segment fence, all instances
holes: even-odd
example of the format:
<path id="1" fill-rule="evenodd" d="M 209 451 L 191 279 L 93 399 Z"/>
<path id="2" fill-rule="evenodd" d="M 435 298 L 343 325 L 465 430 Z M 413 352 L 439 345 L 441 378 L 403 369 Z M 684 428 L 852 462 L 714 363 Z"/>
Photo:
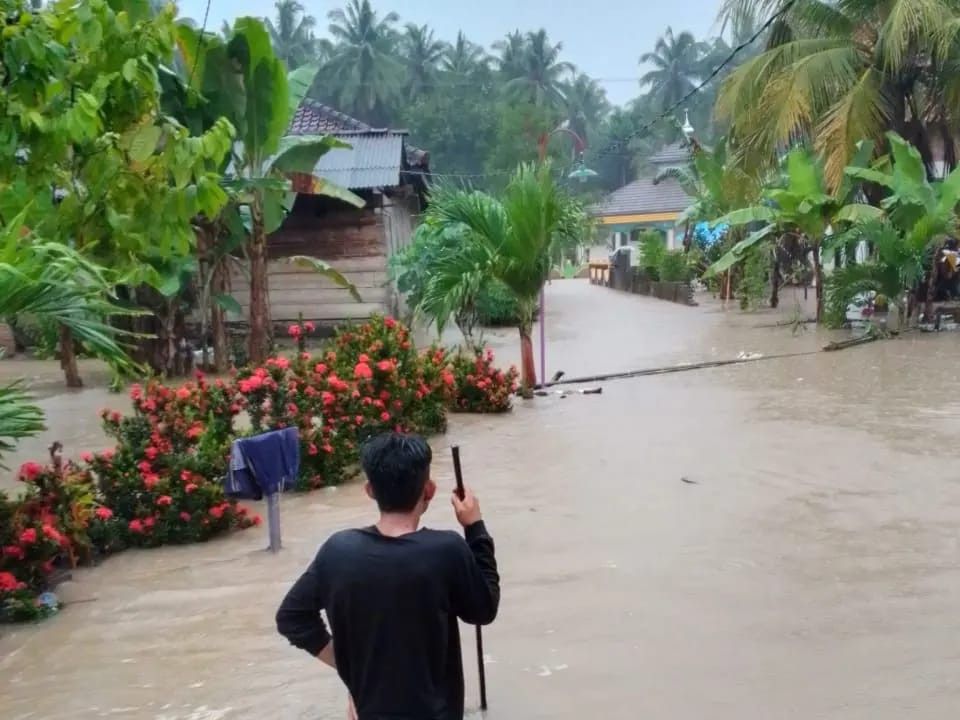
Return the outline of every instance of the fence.
<path id="1" fill-rule="evenodd" d="M 653 280 L 640 268 L 609 266 L 601 267 L 598 262 L 596 269 L 591 262 L 590 280 L 592 284 L 606 286 L 618 290 L 649 296 L 668 301 L 693 306 L 697 304 L 694 298 L 694 289 L 692 284 L 688 282 L 664 282 Z"/>

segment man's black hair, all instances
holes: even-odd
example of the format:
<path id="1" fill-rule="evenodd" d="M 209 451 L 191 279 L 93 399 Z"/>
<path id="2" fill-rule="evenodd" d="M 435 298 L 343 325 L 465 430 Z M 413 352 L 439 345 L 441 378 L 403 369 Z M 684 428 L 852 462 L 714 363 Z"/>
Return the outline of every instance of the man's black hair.
<path id="1" fill-rule="evenodd" d="M 409 512 L 414 509 L 421 497 L 429 476 L 429 470 L 432 459 L 432 451 L 426 440 L 419 435 L 390 432 L 374 436 L 363 445 L 361 452 L 361 465 L 373 489 L 373 494 L 381 512 Z"/>

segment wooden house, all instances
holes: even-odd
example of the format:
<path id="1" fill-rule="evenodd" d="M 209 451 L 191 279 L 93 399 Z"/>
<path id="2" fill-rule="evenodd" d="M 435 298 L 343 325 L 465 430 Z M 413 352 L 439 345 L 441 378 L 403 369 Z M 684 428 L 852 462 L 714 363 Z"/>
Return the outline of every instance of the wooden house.
<path id="1" fill-rule="evenodd" d="M 288 132 L 293 135 L 332 135 L 352 146 L 348 149 L 334 149 L 321 158 L 313 175 L 348 189 L 367 201 L 361 209 L 315 192 L 312 176 L 293 177 L 293 189 L 298 193 L 294 206 L 280 229 L 268 238 L 271 319 L 276 324 L 286 324 L 300 317 L 324 325 L 366 318 L 375 313 L 398 313 L 400 299 L 388 276 L 389 257 L 408 245 L 424 201 L 429 173 L 429 154 L 406 144 L 406 131 L 373 127 L 322 104 L 306 99 L 294 116 Z M 357 287 L 363 302 L 356 302 L 347 291 L 313 271 L 285 261 L 294 254 L 312 256 L 330 263 Z M 249 301 L 249 281 L 239 272 L 232 277 L 232 288 L 246 318 Z"/>

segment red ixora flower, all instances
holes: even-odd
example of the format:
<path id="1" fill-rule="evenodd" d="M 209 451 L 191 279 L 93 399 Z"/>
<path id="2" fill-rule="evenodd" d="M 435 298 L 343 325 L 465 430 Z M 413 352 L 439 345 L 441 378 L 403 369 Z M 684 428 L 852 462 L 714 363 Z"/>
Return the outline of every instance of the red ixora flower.
<path id="1" fill-rule="evenodd" d="M 391 329 L 395 328 L 398 322 L 392 317 L 388 316 L 383 319 L 384 324 L 387 328 Z"/>
<path id="2" fill-rule="evenodd" d="M 142 398 L 143 392 L 142 386 L 139 384 L 133 384 L 130 389 L 130 398 L 134 401 L 138 401 Z"/>
<path id="3" fill-rule="evenodd" d="M 167 495 L 162 495 L 157 497 L 156 501 L 156 505 L 160 507 L 169 507 L 173 502 L 173 498 Z"/>
<path id="4" fill-rule="evenodd" d="M 12 573 L 3 571 L 5 572 L 0 572 L 0 592 L 7 592 L 26 588 L 26 584 L 17 580 L 17 579 Z"/>
<path id="5" fill-rule="evenodd" d="M 181 481 L 186 483 L 192 481 L 192 474 L 189 470 L 185 469 L 181 471 L 180 477 Z"/>
<path id="6" fill-rule="evenodd" d="M 95 512 L 96 517 L 104 521 L 108 520 L 113 517 L 113 512 L 109 507 L 100 506 Z"/>
<path id="7" fill-rule="evenodd" d="M 89 464 L 93 461 L 94 457 L 93 453 L 88 451 L 80 453 L 80 458 L 82 462 Z"/>
<path id="8" fill-rule="evenodd" d="M 176 397 L 180 400 L 189 400 L 192 394 L 191 389 L 187 386 L 182 386 L 176 390 Z"/>
<path id="9" fill-rule="evenodd" d="M 184 488 L 185 493 L 189 494 L 197 490 L 198 489 L 198 485 L 192 482 L 187 484 Z"/>
<path id="10" fill-rule="evenodd" d="M 188 522 L 191 520 L 191 516 L 188 512 L 182 511 L 179 515 L 180 519 L 184 522 Z"/>
<path id="11" fill-rule="evenodd" d="M 0 555 L 16 559 L 21 560 L 25 557 L 25 552 L 21 547 L 14 545 L 10 545 L 8 546 L 4 546 Z"/>
<path id="12" fill-rule="evenodd" d="M 145 456 L 150 460 L 154 460 L 158 457 L 159 453 L 159 449 L 156 447 L 151 445 L 146 448 L 144 452 Z"/>
<path id="13" fill-rule="evenodd" d="M 314 443 L 310 443 L 308 447 L 308 454 L 312 456 L 313 456 L 317 455 L 319 451 L 317 447 Z"/>
<path id="14" fill-rule="evenodd" d="M 116 452 L 114 448 L 109 448 L 104 450 L 100 454 L 102 459 L 108 462 L 113 460 Z"/>
<path id="15" fill-rule="evenodd" d="M 380 417 L 383 422 L 388 422 L 391 418 L 391 416 L 389 412 L 385 411 L 381 413 Z"/>
<path id="16" fill-rule="evenodd" d="M 288 369 L 290 365 L 290 362 L 288 358 L 281 356 L 273 358 L 269 358 L 266 362 L 267 365 L 271 367 L 275 367 L 279 369 L 284 370 Z"/>
<path id="17" fill-rule="evenodd" d="M 144 485 L 147 490 L 151 490 L 160 480 L 159 475 L 155 473 L 150 472 L 143 475 L 143 481 Z"/>
<path id="18" fill-rule="evenodd" d="M 37 534 L 36 529 L 32 528 L 27 528 L 21 532 L 19 539 L 21 545 L 30 545 L 35 543 L 37 539 Z"/>
<path id="19" fill-rule="evenodd" d="M 312 321 L 307 321 L 303 323 L 303 328 L 308 332 L 313 332 L 315 329 L 315 325 Z"/>
<path id="20" fill-rule="evenodd" d="M 354 377 L 360 380 L 365 379 L 370 379 L 374 376 L 372 370 L 368 364 L 362 361 L 357 363 L 354 369 Z M 366 356 L 361 355 L 361 358 Z"/>
<path id="21" fill-rule="evenodd" d="M 377 365 L 378 369 L 383 372 L 391 372 L 395 366 L 393 360 L 381 360 Z"/>
<path id="22" fill-rule="evenodd" d="M 20 468 L 18 476 L 21 481 L 32 482 L 43 472 L 43 466 L 38 463 L 30 461 L 23 464 Z"/>
<path id="23" fill-rule="evenodd" d="M 64 537 L 58 530 L 49 524 L 42 525 L 42 531 L 45 536 L 52 541 L 58 544 L 64 544 Z"/>
<path id="24" fill-rule="evenodd" d="M 360 354 L 358 358 L 358 362 L 361 363 L 369 363 L 370 361 L 368 355 L 364 354 Z"/>
<path id="25" fill-rule="evenodd" d="M 288 335 L 293 338 L 298 338 L 302 334 L 302 330 L 301 326 L 297 324 L 293 324 L 288 327 Z"/>
<path id="26" fill-rule="evenodd" d="M 131 532 L 139 534 L 143 532 L 143 523 L 138 519 L 132 519 L 128 524 L 128 528 Z"/>
<path id="27" fill-rule="evenodd" d="M 216 505 L 218 506 L 211 507 L 209 511 L 209 515 L 219 520 L 223 516 L 225 508 L 221 505 Z"/>
<path id="28" fill-rule="evenodd" d="M 455 383 L 455 378 L 453 374 L 449 371 L 444 370 L 441 374 L 441 378 L 445 385 L 449 386 L 453 386 Z"/>

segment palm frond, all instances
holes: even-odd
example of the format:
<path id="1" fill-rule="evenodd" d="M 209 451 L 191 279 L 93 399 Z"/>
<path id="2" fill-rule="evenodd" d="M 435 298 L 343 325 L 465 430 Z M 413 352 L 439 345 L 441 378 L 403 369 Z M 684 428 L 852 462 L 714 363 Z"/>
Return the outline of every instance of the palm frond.
<path id="1" fill-rule="evenodd" d="M 0 387 L 0 469 L 5 470 L 9 469 L 2 462 L 2 456 L 15 450 L 17 441 L 37 434 L 45 429 L 43 411 L 31 403 L 31 399 L 19 382 Z"/>
<path id="2" fill-rule="evenodd" d="M 854 153 L 858 142 L 865 139 L 881 140 L 885 123 L 889 121 L 890 109 L 882 92 L 881 79 L 875 69 L 868 67 L 853 87 L 827 112 L 818 128 L 816 147 L 825 159 L 825 178 L 829 187 L 834 190 L 841 185 L 846 168 Z"/>

